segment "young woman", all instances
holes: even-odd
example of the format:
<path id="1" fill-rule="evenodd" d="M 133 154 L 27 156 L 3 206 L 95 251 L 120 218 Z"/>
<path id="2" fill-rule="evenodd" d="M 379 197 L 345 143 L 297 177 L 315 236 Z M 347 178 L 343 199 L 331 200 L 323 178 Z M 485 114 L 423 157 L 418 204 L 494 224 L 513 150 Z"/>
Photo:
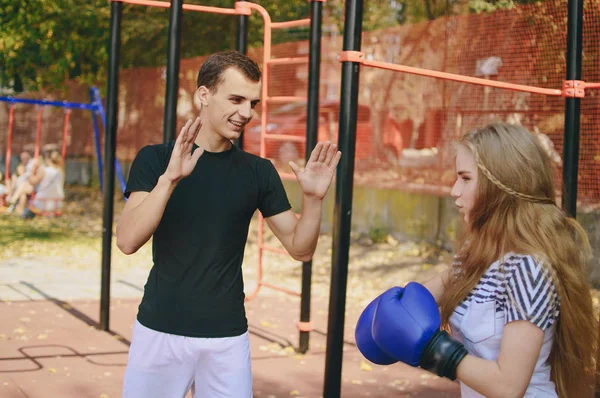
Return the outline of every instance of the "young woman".
<path id="1" fill-rule="evenodd" d="M 458 244 L 458 253 L 450 269 L 424 284 L 427 289 L 420 290 L 411 284 L 380 296 L 369 313 L 366 309 L 357 327 L 357 342 L 365 341 L 365 327 L 372 320 L 370 332 L 376 346 L 396 360 L 403 360 L 408 350 L 419 359 L 414 363 L 439 375 L 460 380 L 462 397 L 592 397 L 597 331 L 586 270 L 591 254 L 588 240 L 581 226 L 558 207 L 549 159 L 536 137 L 520 126 L 494 124 L 467 133 L 456 146 L 456 179 L 451 194 L 464 221 L 464 233 Z M 419 333 L 414 344 L 400 348 L 383 339 L 401 339 L 406 333 L 404 325 L 418 318 L 432 320 L 429 329 Z M 440 307 L 442 328 L 450 331 L 451 337 L 438 330 L 440 317 L 436 306 Z M 411 318 L 400 313 L 398 303 L 404 300 L 402 306 Z M 366 349 L 367 353 L 377 360 L 382 359 Z M 380 363 L 390 363 L 384 357 Z M 395 310 L 387 312 L 393 304 Z"/>

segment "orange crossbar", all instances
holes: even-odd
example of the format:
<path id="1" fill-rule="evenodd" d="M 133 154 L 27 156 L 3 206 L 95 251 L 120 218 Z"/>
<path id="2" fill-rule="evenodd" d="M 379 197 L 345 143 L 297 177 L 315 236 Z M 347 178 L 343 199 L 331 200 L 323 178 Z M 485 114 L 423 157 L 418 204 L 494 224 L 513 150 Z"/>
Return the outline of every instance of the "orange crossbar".
<path id="1" fill-rule="evenodd" d="M 562 90 L 541 88 L 511 83 L 501 82 L 444 72 L 435 71 L 426 69 L 377 61 L 365 60 L 363 53 L 353 52 L 341 52 L 339 57 L 341 62 L 349 61 L 352 62 L 358 62 L 365 66 L 375 67 L 376 68 L 408 73 L 422 76 L 431 77 L 460 82 L 475 84 L 492 87 L 510 89 L 510 90 L 542 94 L 553 96 L 563 96 Z"/>
<path id="2" fill-rule="evenodd" d="M 261 285 L 267 287 L 284 292 L 289 294 L 292 295 L 300 297 L 301 295 L 300 293 L 293 291 L 289 289 L 278 286 L 270 283 L 264 282 L 262 282 Z"/>
<path id="3" fill-rule="evenodd" d="M 272 97 L 267 97 L 266 99 L 268 102 L 275 103 L 300 102 L 306 102 L 307 98 L 306 97 L 296 96 L 276 96 Z M 263 105 L 263 113 L 264 111 L 264 103 Z"/>
<path id="4" fill-rule="evenodd" d="M 197 5 L 183 4 L 182 7 L 185 10 L 196 11 L 219 14 L 242 15 L 250 15 L 251 12 L 249 8 L 243 7 L 236 7 L 235 9 L 216 7 L 205 6 Z M 171 4 L 172 3 L 164 1 L 146 0 L 110 0 L 129 4 L 163 8 L 170 8 Z"/>
<path id="5" fill-rule="evenodd" d="M 295 174 L 293 173 L 279 173 L 280 177 L 285 180 L 295 180 L 296 178 Z"/>
<path id="6" fill-rule="evenodd" d="M 269 65 L 277 65 L 284 64 L 282 65 L 295 64 L 299 64 L 308 63 L 309 59 L 308 57 L 290 57 L 288 58 L 278 58 L 272 59 L 268 61 Z"/>
<path id="7" fill-rule="evenodd" d="M 302 136 L 287 135 L 279 134 L 266 134 L 265 132 L 265 138 L 266 138 L 277 141 L 284 141 L 301 142 L 305 142 L 306 138 Z"/>
<path id="8" fill-rule="evenodd" d="M 282 22 L 272 22 L 271 24 L 271 28 L 274 29 L 282 29 L 294 27 L 310 25 L 310 19 L 301 19 L 299 20 L 288 21 Z"/>

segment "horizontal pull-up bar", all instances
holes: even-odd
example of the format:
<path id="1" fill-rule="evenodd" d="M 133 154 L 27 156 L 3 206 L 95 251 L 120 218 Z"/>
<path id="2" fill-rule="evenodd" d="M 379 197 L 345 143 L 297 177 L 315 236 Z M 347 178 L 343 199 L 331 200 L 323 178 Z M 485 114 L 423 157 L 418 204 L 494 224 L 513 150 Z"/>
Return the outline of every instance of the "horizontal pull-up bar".
<path id="1" fill-rule="evenodd" d="M 0 97 L 0 102 L 7 102 L 12 104 L 19 103 L 30 104 L 35 105 L 54 106 L 66 108 L 82 109 L 96 111 L 98 106 L 88 104 L 67 102 L 65 101 L 52 101 L 44 100 L 24 99 L 9 97 Z"/>
<path id="2" fill-rule="evenodd" d="M 296 20 L 281 22 L 272 22 L 270 26 L 274 29 L 282 29 L 301 26 L 306 26 L 310 25 L 310 19 L 298 19 L 300 20 Z"/>
<path id="3" fill-rule="evenodd" d="M 382 69 L 413 74 L 423 76 L 436 78 L 491 87 L 508 89 L 518 91 L 555 96 L 570 97 L 581 98 L 585 96 L 585 88 L 600 88 L 600 83 L 588 83 L 578 80 L 568 80 L 563 82 L 562 89 L 552 89 L 502 82 L 450 73 L 383 62 L 366 60 L 363 53 L 358 51 L 341 51 L 338 57 L 340 62 L 356 62 L 366 66 Z"/>
<path id="4" fill-rule="evenodd" d="M 226 8 L 205 6 L 197 5 L 183 4 L 182 7 L 184 10 L 197 11 L 220 14 L 241 15 L 250 15 L 251 11 L 249 7 L 245 6 L 242 2 L 235 2 L 235 8 Z M 140 5 L 163 8 L 170 8 L 171 2 L 150 0 L 110 0 L 113 1 L 136 5 Z"/>

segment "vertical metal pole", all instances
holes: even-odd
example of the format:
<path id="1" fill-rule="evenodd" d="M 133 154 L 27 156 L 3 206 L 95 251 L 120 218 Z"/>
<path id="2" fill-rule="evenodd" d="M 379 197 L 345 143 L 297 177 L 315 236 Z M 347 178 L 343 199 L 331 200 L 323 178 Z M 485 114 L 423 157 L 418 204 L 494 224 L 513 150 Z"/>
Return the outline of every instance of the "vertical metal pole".
<path id="1" fill-rule="evenodd" d="M 236 39 L 236 47 L 237 51 L 243 54 L 247 54 L 247 47 L 248 25 L 248 15 L 239 15 L 238 18 L 238 27 Z M 242 131 L 239 138 L 235 140 L 234 144 L 243 150 L 243 136 L 244 132 Z M 263 84 L 267 84 L 264 81 Z"/>
<path id="2" fill-rule="evenodd" d="M 180 53 L 182 8 L 183 0 L 171 0 L 170 14 L 168 52 L 166 78 L 166 91 L 163 130 L 163 142 L 168 142 L 175 139 L 175 132 L 177 120 L 177 104 L 179 83 Z"/>
<path id="3" fill-rule="evenodd" d="M 562 208 L 572 217 L 576 218 L 579 148 L 580 126 L 580 98 L 566 98 L 565 103 L 564 153 L 563 158 L 563 181 Z M 582 53 L 582 33 L 583 11 L 583 0 L 568 0 L 568 11 L 566 69 L 566 80 L 581 80 Z"/>
<path id="4" fill-rule="evenodd" d="M 332 255 L 332 269 L 329 310 L 324 388 L 323 396 L 329 398 L 340 398 L 346 294 L 350 239 L 355 150 L 359 75 L 359 64 L 354 62 L 343 62 L 342 67 L 338 144 L 342 157 L 337 170 Z M 343 51 L 360 51 L 362 28 L 363 0 L 346 0 L 345 7 L 345 21 Z"/>
<path id="5" fill-rule="evenodd" d="M 307 120 L 306 149 L 305 158 L 307 162 L 313 149 L 316 145 L 318 140 L 319 100 L 320 63 L 321 43 L 322 13 L 322 2 L 313 0 L 311 3 L 311 14 L 310 37 L 308 89 L 307 106 Z M 310 322 L 311 294 L 312 259 L 307 262 L 303 262 L 302 271 L 302 283 L 300 317 L 300 322 L 305 323 Z M 301 330 L 299 337 L 299 352 L 304 353 L 308 352 L 310 332 L 306 330 Z"/>
<path id="6" fill-rule="evenodd" d="M 100 312 L 100 324 L 102 329 L 106 331 L 109 329 L 110 287 L 111 256 L 112 233 L 114 206 L 113 202 L 114 192 L 114 179 L 115 171 L 114 164 L 116 148 L 117 118 L 118 78 L 120 43 L 121 29 L 122 3 L 114 0 L 111 4 L 111 29 L 108 76 L 107 91 L 107 121 L 105 139 L 105 174 L 104 178 L 105 184 L 103 218 L 102 247 L 102 266 Z"/>

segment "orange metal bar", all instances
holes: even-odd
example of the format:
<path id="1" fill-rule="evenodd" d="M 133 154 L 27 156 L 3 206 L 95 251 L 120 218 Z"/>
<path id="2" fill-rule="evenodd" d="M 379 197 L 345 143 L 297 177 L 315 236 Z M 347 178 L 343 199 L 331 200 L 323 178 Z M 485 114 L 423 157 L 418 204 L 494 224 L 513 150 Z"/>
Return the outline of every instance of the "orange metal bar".
<path id="1" fill-rule="evenodd" d="M 510 90 L 542 94 L 553 96 L 562 96 L 562 90 L 554 89 L 541 88 L 517 84 L 501 82 L 479 78 L 465 76 L 444 72 L 434 71 L 420 68 L 390 64 L 382 62 L 372 61 L 363 61 L 362 65 L 403 72 L 412 74 L 449 80 L 460 82 L 475 84 L 492 87 L 510 89 Z"/>
<path id="2" fill-rule="evenodd" d="M 293 180 L 297 178 L 296 177 L 294 173 L 279 173 L 280 177 L 283 179 L 289 180 Z"/>
<path id="3" fill-rule="evenodd" d="M 36 129 L 36 136 L 35 147 L 34 158 L 37 159 L 39 155 L 41 142 L 41 134 L 42 120 L 42 116 L 43 108 L 40 106 L 38 106 L 38 113 Z"/>
<path id="4" fill-rule="evenodd" d="M 269 60 L 268 63 L 270 65 L 277 65 L 284 64 L 282 65 L 295 64 L 299 64 L 308 63 L 309 59 L 308 57 L 289 57 L 287 58 L 277 58 Z"/>
<path id="5" fill-rule="evenodd" d="M 270 139 L 276 141 L 286 141 L 301 142 L 305 142 L 307 138 L 300 136 L 288 135 L 270 134 L 266 134 L 265 132 L 265 137 L 266 139 Z"/>
<path id="6" fill-rule="evenodd" d="M 299 293 L 286 288 L 281 287 L 270 283 L 265 282 L 261 282 L 262 286 L 268 287 L 273 289 L 281 291 L 287 293 L 291 295 L 297 296 L 301 296 L 301 294 Z"/>
<path id="7" fill-rule="evenodd" d="M 250 12 L 248 8 L 236 6 L 234 9 L 187 4 L 183 4 L 182 7 L 185 10 L 196 11 L 219 14 L 242 15 L 250 15 Z M 135 5 L 140 5 L 153 7 L 166 8 L 170 8 L 171 3 L 166 1 L 144 0 L 110 0 Z"/>
<path id="8" fill-rule="evenodd" d="M 313 326 L 312 322 L 308 321 L 310 322 L 298 322 L 297 325 L 298 329 L 301 331 L 309 332 L 313 330 Z"/>
<path id="9" fill-rule="evenodd" d="M 14 104 L 10 104 L 9 109 L 8 132 L 7 142 L 5 166 L 5 180 L 8 184 L 10 177 L 10 166 L 11 156 L 12 138 L 13 134 L 14 114 Z"/>
<path id="10" fill-rule="evenodd" d="M 277 248 L 264 245 L 259 245 L 263 250 L 281 254 L 283 254 L 287 255 L 288 253 L 285 249 Z"/>
<path id="11" fill-rule="evenodd" d="M 67 140 L 68 138 L 68 129 L 71 113 L 71 109 L 67 109 L 65 112 L 65 116 L 63 132 L 62 143 L 62 149 L 61 153 L 63 161 L 64 163 L 66 159 Z"/>
<path id="12" fill-rule="evenodd" d="M 267 118 L 270 101 L 276 103 L 294 101 L 306 101 L 306 97 L 268 97 L 268 83 L 270 75 L 270 65 L 279 64 L 283 64 L 288 61 L 295 62 L 300 62 L 293 59 L 286 59 L 286 61 L 272 60 L 271 53 L 272 29 L 310 24 L 310 19 L 273 24 L 267 11 L 261 6 L 255 3 L 249 2 L 236 2 L 236 8 L 238 7 L 238 3 L 242 3 L 248 10 L 252 9 L 258 12 L 262 16 L 264 21 L 263 54 L 263 81 L 266 83 L 262 85 L 261 96 L 263 99 L 261 118 L 260 156 L 266 158 L 266 138 L 274 138 L 266 133 Z M 300 293 L 268 283 L 263 282 L 263 255 L 265 250 L 287 254 L 286 251 L 276 248 L 269 247 L 264 245 L 264 219 L 259 212 L 258 219 L 258 256 L 257 283 L 255 290 L 246 296 L 246 301 L 253 300 L 258 294 L 262 286 L 269 287 L 296 296 L 300 296 Z M 288 174 L 293 178 L 294 174 Z M 294 140 L 297 137 L 292 136 Z"/>
<path id="13" fill-rule="evenodd" d="M 272 97 L 266 97 L 266 101 L 273 103 L 278 103 L 297 102 L 306 102 L 307 98 L 306 97 L 296 96 L 276 96 Z M 264 112 L 264 103 L 263 105 L 263 114 Z"/>
<path id="14" fill-rule="evenodd" d="M 268 84 L 270 72 L 268 67 L 268 63 L 271 58 L 271 46 L 272 36 L 271 32 L 272 26 L 271 19 L 267 11 L 259 5 L 251 2 L 244 2 L 246 6 L 250 9 L 256 10 L 262 17 L 264 22 L 263 47 L 263 67 L 262 78 L 264 83 L 261 89 L 261 97 L 264 99 L 268 98 Z M 246 297 L 246 301 L 253 300 L 258 294 L 262 285 L 263 249 L 261 246 L 264 240 L 264 219 L 259 212 L 258 225 L 258 234 L 257 239 L 259 244 L 258 253 L 257 284 L 255 290 Z M 266 158 L 266 146 L 264 133 L 266 132 L 268 105 L 268 101 L 264 100 L 262 105 L 261 122 L 260 156 Z"/>
<path id="15" fill-rule="evenodd" d="M 310 19 L 308 18 L 309 19 L 304 19 L 291 21 L 279 22 L 275 22 L 271 24 L 271 28 L 274 29 L 282 29 L 294 27 L 310 25 Z"/>
<path id="16" fill-rule="evenodd" d="M 501 82 L 449 73 L 430 70 L 426 69 L 394 64 L 384 62 L 365 60 L 364 54 L 356 52 L 341 52 L 339 58 L 341 62 L 358 62 L 365 66 L 388 70 L 408 73 L 422 76 L 431 77 L 460 82 L 475 84 L 492 87 L 509 89 L 516 91 L 520 91 L 553 96 L 563 96 L 563 91 L 558 89 L 551 89 L 541 88 L 511 83 Z"/>

